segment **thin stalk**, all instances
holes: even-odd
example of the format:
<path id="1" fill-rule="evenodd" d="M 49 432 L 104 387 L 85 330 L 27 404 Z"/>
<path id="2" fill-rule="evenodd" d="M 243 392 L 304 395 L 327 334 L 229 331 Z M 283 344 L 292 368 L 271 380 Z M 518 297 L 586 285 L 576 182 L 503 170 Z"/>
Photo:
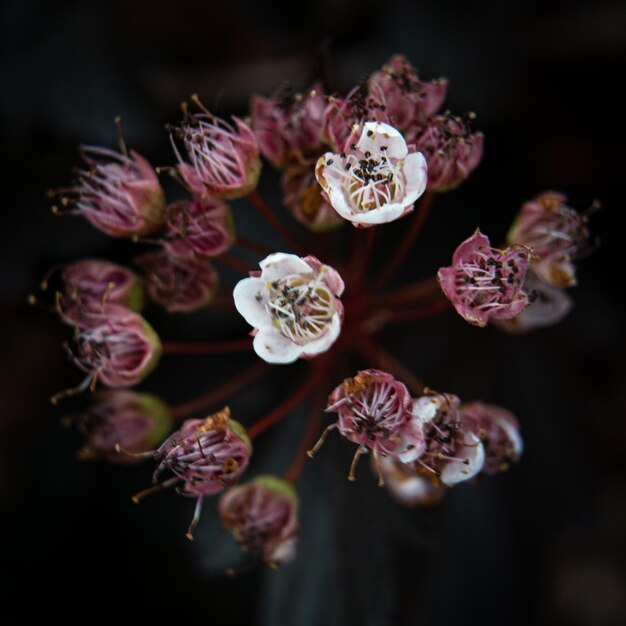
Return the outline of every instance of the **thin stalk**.
<path id="1" fill-rule="evenodd" d="M 440 292 L 439 282 L 436 277 L 430 277 L 408 285 L 400 289 L 379 295 L 376 299 L 376 304 L 387 305 L 392 305 L 410 303 L 424 298 Z"/>
<path id="2" fill-rule="evenodd" d="M 432 192 L 427 191 L 422 198 L 404 238 L 396 250 L 394 254 L 387 262 L 373 282 L 371 290 L 376 291 L 384 285 L 391 279 L 407 256 L 422 230 L 430 211 L 435 194 Z"/>
<path id="3" fill-rule="evenodd" d="M 247 249 L 253 252 L 266 256 L 276 251 L 275 250 L 244 235 L 237 232 L 237 237 L 235 243 L 239 246 Z"/>
<path id="4" fill-rule="evenodd" d="M 253 365 L 232 377 L 218 387 L 191 400 L 171 407 L 171 414 L 173 419 L 180 419 L 196 412 L 209 408 L 222 402 L 241 389 L 246 387 L 271 369 L 268 364 L 262 361 L 256 361 Z"/>
<path id="5" fill-rule="evenodd" d="M 246 197 L 256 209 L 259 213 L 270 225 L 291 247 L 293 251 L 303 256 L 307 254 L 305 250 L 301 246 L 299 242 L 269 206 L 255 190 Z"/>
<path id="6" fill-rule="evenodd" d="M 379 319 L 379 328 L 391 323 L 401 323 L 410 322 L 430 317 L 447 310 L 452 306 L 450 301 L 446 298 L 442 296 L 441 298 L 427 305 L 417 308 L 409 310 L 393 311 L 389 311 Z"/>
<path id="7" fill-rule="evenodd" d="M 219 354 L 241 352 L 248 352 L 252 350 L 253 346 L 251 338 L 247 338 L 224 341 L 204 342 L 162 342 L 163 355 L 169 355 L 211 354 Z"/>
<path id="8" fill-rule="evenodd" d="M 220 261 L 234 270 L 247 276 L 252 270 L 253 272 L 255 268 L 246 262 L 236 257 L 229 253 L 226 252 L 215 258 L 218 261 Z"/>
<path id="9" fill-rule="evenodd" d="M 354 287 L 355 290 L 359 290 L 367 269 L 370 257 L 373 251 L 377 230 L 375 227 L 366 229 L 365 240 L 361 248 L 359 245 L 360 233 L 357 233 L 357 237 L 355 243 L 352 248 L 352 257 L 351 262 L 352 264 L 350 282 Z"/>

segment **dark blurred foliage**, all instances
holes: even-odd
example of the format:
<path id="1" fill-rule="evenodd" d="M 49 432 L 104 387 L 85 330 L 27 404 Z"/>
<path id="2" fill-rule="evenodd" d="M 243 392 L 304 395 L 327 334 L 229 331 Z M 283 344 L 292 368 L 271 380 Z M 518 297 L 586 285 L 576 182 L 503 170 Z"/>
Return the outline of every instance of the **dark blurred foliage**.
<path id="1" fill-rule="evenodd" d="M 248 0 L 228 4 L 197 0 L 111 0 L 104 2 L 6 0 L 1 8 L 3 185 L 0 418 L 0 518 L 2 525 L 2 605 L 7 624 L 31 624 L 39 613 L 70 623 L 142 619 L 151 622 L 281 625 L 545 624 L 615 626 L 626 623 L 626 440 L 622 252 L 623 112 L 626 6 L 618 2 L 477 1 L 472 3 L 353 0 L 277 4 Z M 457 487 L 439 508 L 407 511 L 389 500 L 362 463 L 356 485 L 344 480 L 352 449 L 333 437 L 302 477 L 302 533 L 298 561 L 279 572 L 245 571 L 232 580 L 223 574 L 226 566 L 243 562 L 208 505 L 193 545 L 183 535 L 194 504 L 171 493 L 132 506 L 129 496 L 149 482 L 150 467 L 131 469 L 76 462 L 79 437 L 61 426 L 62 411 L 49 408 L 48 395 L 79 380 L 60 349 L 67 332 L 50 314 L 25 306 L 26 297 L 49 266 L 82 256 L 132 257 L 133 244 L 105 238 L 80 220 L 53 218 L 44 191 L 68 181 L 79 143 L 113 144 L 113 116 L 123 115 L 129 143 L 159 165 L 173 162 L 163 124 L 178 119 L 178 102 L 195 91 L 219 114 L 244 113 L 251 91 L 268 93 L 286 81 L 303 88 L 309 79 L 322 76 L 332 89 L 345 90 L 397 51 L 405 53 L 428 79 L 445 74 L 450 80 L 448 106 L 454 111 L 475 110 L 487 140 L 484 161 L 470 181 L 438 202 L 420 244 L 404 269 L 406 279 L 425 276 L 449 261 L 453 248 L 478 225 L 498 242 L 521 202 L 546 189 L 561 189 L 582 209 L 598 197 L 606 207 L 592 222 L 603 243 L 596 256 L 581 262 L 575 309 L 560 326 L 520 338 L 471 327 L 452 314 L 384 334 L 384 342 L 434 388 L 509 406 L 520 418 L 527 449 L 519 467 L 479 485 Z M 248 356 L 224 359 L 170 357 L 145 385 L 173 402 L 207 389 L 251 360 Z M 151 309 L 148 316 L 167 339 L 203 338 L 245 332 L 245 324 L 210 314 L 171 319 Z M 259 441 L 254 471 L 285 471 L 306 415 L 306 407 Z M 299 367 L 281 370 L 230 403 L 244 423 L 254 419 L 297 382 Z M 252 226 L 269 242 L 272 237 L 241 202 L 235 217 L 243 232 Z M 262 191 L 278 207 L 274 176 L 267 167 Z M 405 227 L 400 223 L 388 226 L 388 248 Z M 65 404 L 67 413 L 81 409 L 81 400 Z"/>

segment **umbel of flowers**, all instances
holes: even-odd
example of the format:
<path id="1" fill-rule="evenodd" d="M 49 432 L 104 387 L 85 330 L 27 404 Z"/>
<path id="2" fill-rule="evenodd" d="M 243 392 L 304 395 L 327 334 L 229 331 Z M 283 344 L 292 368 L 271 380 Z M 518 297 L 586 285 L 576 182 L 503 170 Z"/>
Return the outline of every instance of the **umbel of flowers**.
<path id="1" fill-rule="evenodd" d="M 130 464 L 149 459 L 156 463 L 152 485 L 132 498 L 136 501 L 169 487 L 197 501 L 187 536 L 192 539 L 205 500 L 219 494 L 218 511 L 222 524 L 254 561 L 273 568 L 293 560 L 299 531 L 297 481 L 330 432 L 337 431 L 353 448 L 347 478 L 356 480 L 359 457 L 368 454 L 378 480 L 400 504 L 411 506 L 437 503 L 449 489 L 461 483 L 477 483 L 519 461 L 523 447 L 518 421 L 508 409 L 479 401 L 465 403 L 453 393 L 429 390 L 410 368 L 387 351 L 378 333 L 387 326 L 413 323 L 446 310 L 456 310 L 459 318 L 478 328 L 491 324 L 507 332 L 520 333 L 557 323 L 573 306 L 566 289 L 576 284 L 575 261 L 590 250 L 588 214 L 574 210 L 561 192 L 543 192 L 523 205 L 503 245 L 496 248 L 479 228 L 465 242 L 450 242 L 451 265 L 432 269 L 432 277 L 393 288 L 388 286 L 415 246 L 436 196 L 459 188 L 481 161 L 484 136 L 472 128 L 476 115 L 441 112 L 449 83 L 444 79 L 425 81 L 407 59 L 398 54 L 345 94 L 331 92 L 319 81 L 301 93 L 283 89 L 271 96 L 253 95 L 248 118 L 220 119 L 193 96 L 193 109 L 183 103 L 183 121 L 169 128 L 175 163 L 156 172 L 143 155 L 127 147 L 118 119 L 118 151 L 90 146 L 81 149 L 84 164 L 70 187 L 51 194 L 60 198 L 53 211 L 80 215 L 105 235 L 129 238 L 138 247 L 127 265 L 87 257 L 50 272 L 31 301 L 45 303 L 46 293 L 73 337 L 66 351 L 85 376 L 77 386 L 53 396 L 53 402 L 89 390 L 97 392 L 77 423 L 87 439 L 79 458 Z M 217 357 L 210 367 L 221 367 L 225 353 L 246 352 L 251 362 L 227 381 L 175 406 L 145 391 L 128 389 L 143 383 L 162 358 L 190 353 Z M 284 475 L 255 475 L 251 442 L 312 397 L 310 418 Z M 257 380 L 298 361 L 302 379 L 261 416 L 252 409 L 233 420 L 226 404 Z M 162 341 L 149 321 L 155 305 L 178 317 L 205 312 L 207 335 L 196 342 Z M 282 239 L 280 250 L 237 230 L 238 215 L 227 202 L 244 198 Z M 264 158 L 279 174 L 284 207 L 268 205 L 256 190 Z M 242 318 L 240 334 L 225 335 L 211 310 L 238 312 Z M 181 182 L 181 193 L 167 200 L 158 178 L 165 171 Z M 399 231 L 389 224 L 400 219 L 405 227 L 386 257 L 376 239 Z M 350 247 L 337 246 L 338 237 L 322 234 L 341 227 L 350 230 Z M 229 286 L 222 269 L 237 272 L 241 277 Z M 250 264 L 241 251 L 257 255 L 258 264 Z M 350 367 L 356 358 L 364 365 L 355 373 Z M 298 237 L 303 228 L 317 236 Z"/>

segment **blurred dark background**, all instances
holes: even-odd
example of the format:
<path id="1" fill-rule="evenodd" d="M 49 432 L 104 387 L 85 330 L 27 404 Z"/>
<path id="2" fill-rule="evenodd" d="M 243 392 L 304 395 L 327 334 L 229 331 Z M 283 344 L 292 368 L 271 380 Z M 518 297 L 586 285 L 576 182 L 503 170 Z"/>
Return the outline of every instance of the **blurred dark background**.
<path id="1" fill-rule="evenodd" d="M 282 4 L 248 0 L 229 4 L 197 0 L 110 0 L 106 2 L 8 0 L 1 7 L 3 183 L 1 266 L 0 495 L 2 602 L 5 624 L 28 624 L 40 613 L 75 624 L 89 619 L 203 622 L 220 625 L 365 625 L 540 624 L 617 626 L 626 623 L 626 438 L 622 252 L 623 232 L 615 217 L 623 212 L 623 86 L 626 55 L 626 4 L 618 2 L 477 1 L 472 3 L 353 0 Z M 26 298 L 50 266 L 86 255 L 130 259 L 134 244 L 105 238 L 81 220 L 53 218 L 44 190 L 68 182 L 79 143 L 115 144 L 113 116 L 123 115 L 128 142 L 157 165 L 173 162 L 163 124 L 178 119 L 178 102 L 196 91 L 217 114 L 244 113 L 252 91 L 268 94 L 287 81 L 300 88 L 323 71 L 332 89 L 345 91 L 397 52 L 405 53 L 426 78 L 449 77 L 448 107 L 455 112 L 474 110 L 486 138 L 485 156 L 479 170 L 458 191 L 439 199 L 421 242 L 404 270 L 407 279 L 430 275 L 477 225 L 498 242 L 522 202 L 547 188 L 564 191 L 578 208 L 600 199 L 605 207 L 592 221 L 603 243 L 596 255 L 581 262 L 573 312 L 561 325 L 520 338 L 471 327 L 452 313 L 383 335 L 384 343 L 432 387 L 508 406 L 520 419 L 527 449 L 520 465 L 476 486 L 458 486 L 438 508 L 409 511 L 392 502 L 364 466 L 355 485 L 344 480 L 353 448 L 333 437 L 301 478 L 302 528 L 298 561 L 278 572 L 252 570 L 228 579 L 223 569 L 243 562 L 230 537 L 220 532 L 210 502 L 192 544 L 183 537 L 194 504 L 170 492 L 134 507 L 129 496 L 149 483 L 151 467 L 124 468 L 78 462 L 79 435 L 62 427 L 61 415 L 81 409 L 81 401 L 67 402 L 67 411 L 50 408 L 48 395 L 77 381 L 81 375 L 68 364 L 60 347 L 67 333 L 51 314 L 26 306 Z M 167 357 L 145 386 L 176 402 L 208 389 L 252 359 Z M 169 319 L 152 308 L 147 315 L 166 339 L 204 338 L 245 332 L 246 324 L 209 313 Z M 253 471 L 285 471 L 306 417 L 306 407 L 260 440 Z M 258 417 L 297 382 L 297 367 L 277 372 L 230 403 L 245 424 Z M 260 228 L 243 202 L 234 209 L 240 229 Z M 267 166 L 261 190 L 278 206 L 275 177 Z M 390 224 L 388 246 L 403 229 Z M 270 231 L 257 230 L 270 243 Z"/>

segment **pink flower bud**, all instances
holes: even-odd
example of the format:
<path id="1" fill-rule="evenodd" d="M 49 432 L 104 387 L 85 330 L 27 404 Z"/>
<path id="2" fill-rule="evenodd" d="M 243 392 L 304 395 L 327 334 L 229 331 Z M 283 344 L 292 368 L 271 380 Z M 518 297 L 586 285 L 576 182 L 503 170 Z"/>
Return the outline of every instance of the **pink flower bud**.
<path id="1" fill-rule="evenodd" d="M 105 260 L 85 259 L 66 266 L 63 271 L 64 295 L 62 302 L 64 315 L 73 323 L 81 325 L 81 318 L 86 310 L 94 310 L 106 303 L 120 305 L 135 311 L 142 310 L 145 300 L 142 282 L 134 272 L 123 266 Z"/>
<path id="2" fill-rule="evenodd" d="M 438 486 L 442 484 L 451 487 L 458 483 L 472 478 L 483 469 L 485 457 L 483 445 L 478 435 L 463 426 L 459 410 L 459 399 L 451 394 L 431 394 L 419 398 L 413 402 L 413 421 L 423 429 L 425 440 L 424 452 L 417 458 L 416 468 Z"/>
<path id="3" fill-rule="evenodd" d="M 186 258 L 170 255 L 166 250 L 155 252 L 147 252 L 135 259 L 135 263 L 143 269 L 145 275 L 146 289 L 151 300 L 161 306 L 169 313 L 189 313 L 208 306 L 213 300 L 218 288 L 218 273 L 208 259 L 200 257 L 190 256 Z"/>
<path id="4" fill-rule="evenodd" d="M 518 316 L 510 319 L 494 319 L 493 321 L 497 327 L 510 333 L 516 334 L 528 332 L 535 329 L 554 325 L 561 321 L 571 310 L 573 303 L 566 290 L 549 285 L 540 280 L 530 268 L 526 274 L 523 289 L 528 294 L 529 304 Z"/>
<path id="5" fill-rule="evenodd" d="M 227 199 L 241 198 L 252 192 L 256 187 L 260 176 L 261 164 L 258 145 L 254 133 L 242 120 L 233 117 L 235 127 L 203 108 L 201 113 L 193 114 L 186 113 L 180 126 L 171 128 L 171 142 L 179 163 L 177 169 L 191 191 L 197 196 L 203 197 L 214 194 Z M 176 145 L 174 138 L 180 140 L 184 146 L 189 163 L 185 162 Z"/>
<path id="6" fill-rule="evenodd" d="M 156 333 L 142 316 L 119 305 L 107 304 L 84 313 L 84 326 L 76 329 L 77 351 L 70 354 L 75 363 L 89 375 L 93 387 L 98 380 L 108 387 L 128 387 L 139 383 L 156 367 L 161 353 L 161 343 Z"/>
<path id="7" fill-rule="evenodd" d="M 454 253 L 451 267 L 441 268 L 438 272 L 438 279 L 442 289 L 457 311 L 465 320 L 474 325 L 485 326 L 489 319 L 509 319 L 518 316 L 528 304 L 528 297 L 522 288 L 529 261 L 530 251 L 522 246 L 513 247 L 502 250 L 492 249 L 488 238 L 477 229 L 474 234 L 460 245 Z"/>
<path id="8" fill-rule="evenodd" d="M 249 324 L 255 328 L 254 339 L 254 349 L 258 356 L 270 363 L 290 363 L 300 358 L 310 358 L 328 350 L 339 336 L 343 317 L 343 307 L 339 298 L 344 290 L 344 284 L 339 274 L 331 267 L 323 264 L 313 256 L 301 257 L 283 253 L 275 253 L 260 262 L 261 274 L 241 280 L 236 286 L 233 293 L 236 308 Z"/>
<path id="9" fill-rule="evenodd" d="M 508 235 L 508 242 L 524 245 L 532 248 L 533 255 L 530 266 L 543 281 L 556 287 L 570 287 L 576 284 L 575 268 L 572 262 L 583 252 L 588 250 L 590 233 L 587 224 L 587 218 L 566 205 L 566 196 L 557 192 L 544 192 L 523 205 Z"/>
<path id="10" fill-rule="evenodd" d="M 313 167 L 291 166 L 286 168 L 281 177 L 281 181 L 284 203 L 294 218 L 314 233 L 323 233 L 338 227 L 344 223 L 343 219 L 323 197 L 315 177 L 315 173 Z"/>
<path id="11" fill-rule="evenodd" d="M 468 116 L 467 121 L 455 116 L 447 114 L 437 116 L 430 120 L 425 129 L 406 139 L 410 143 L 414 143 L 424 155 L 428 164 L 428 190 L 440 192 L 447 192 L 459 186 L 480 163 L 483 152 L 483 133 L 471 133 L 468 122 L 473 116 Z"/>
<path id="12" fill-rule="evenodd" d="M 166 248 L 171 255 L 182 257 L 188 257 L 192 255 L 199 255 L 205 257 L 213 257 L 218 256 L 232 246 L 235 238 L 234 226 L 231 212 L 229 207 L 217 197 L 205 196 L 201 200 L 198 196 L 192 200 L 176 202 L 168 207 L 167 214 Z"/>
<path id="13" fill-rule="evenodd" d="M 471 431 L 480 438 L 485 452 L 485 460 L 481 473 L 491 475 L 508 469 L 510 462 L 518 462 L 523 450 L 523 442 L 520 435 L 518 422 L 511 412 L 501 407 L 476 401 L 471 403 L 465 404 L 461 407 L 461 421 L 465 429 Z"/>
<path id="14" fill-rule="evenodd" d="M 383 475 L 385 486 L 394 500 L 405 506 L 409 507 L 433 505 L 441 501 L 446 491 L 446 487 L 440 484 L 436 484 L 416 471 L 416 462 L 403 463 L 394 455 L 381 457 L 379 465 Z M 372 468 L 374 472 L 379 471 L 372 462 Z"/>
<path id="15" fill-rule="evenodd" d="M 225 529 L 231 532 L 242 548 L 271 567 L 277 567 L 292 560 L 295 556 L 296 541 L 299 530 L 297 513 L 298 499 L 295 491 L 289 483 L 277 477 L 267 475 L 258 477 L 249 483 L 231 488 L 220 497 L 219 506 L 219 514 Z"/>
<path id="16" fill-rule="evenodd" d="M 355 226 L 364 228 L 398 219 L 412 211 L 414 203 L 426 189 L 427 179 L 426 161 L 421 153 L 410 153 L 402 135 L 394 128 L 386 124 L 377 122 L 366 122 L 357 143 L 351 145 L 349 150 L 340 154 L 327 153 L 319 159 L 316 169 L 316 176 L 325 196 L 338 214 Z"/>
<path id="17" fill-rule="evenodd" d="M 230 418 L 230 411 L 227 407 L 221 411 L 203 420 L 193 419 L 185 421 L 180 429 L 171 435 L 154 453 L 158 464 L 153 477 L 154 482 L 162 472 L 167 470 L 184 482 L 183 494 L 193 496 L 201 496 L 215 494 L 236 483 L 244 472 L 249 462 L 252 450 L 251 443 L 242 426 Z"/>
<path id="18" fill-rule="evenodd" d="M 84 416 L 81 425 L 87 437 L 87 441 L 80 453 L 80 458 L 86 460 L 105 459 L 110 462 L 127 464 L 139 461 L 141 457 L 133 455 L 153 449 L 163 441 L 168 434 L 171 426 L 171 419 L 169 409 L 160 399 L 150 394 L 116 390 L 99 393 L 96 397 L 96 403 L 90 407 Z M 118 447 L 122 448 L 127 454 L 119 454 Z"/>
<path id="19" fill-rule="evenodd" d="M 273 98 L 253 96 L 251 104 L 251 126 L 257 138 L 260 150 L 264 157 L 270 161 L 274 167 L 280 169 L 294 162 L 303 164 L 317 159 L 323 150 L 320 132 L 326 102 L 320 85 L 315 85 L 306 95 L 296 94 L 292 96 L 284 93 Z"/>
<path id="20" fill-rule="evenodd" d="M 162 227 L 165 208 L 165 198 L 154 169 L 141 155 L 133 151 L 126 155 L 105 148 L 86 146 L 82 148 L 82 157 L 90 169 L 79 171 L 76 185 L 63 200 L 64 205 L 76 205 L 72 212 L 84 216 L 93 226 L 107 234 L 116 237 L 129 237 L 149 234 L 157 231 Z"/>
<path id="21" fill-rule="evenodd" d="M 405 133 L 413 128 L 425 126 L 431 117 L 439 110 L 445 99 L 448 81 L 444 79 L 438 79 L 432 82 L 421 82 L 417 71 L 403 55 L 397 54 L 392 57 L 386 65 L 372 75 L 369 81 L 369 88 L 371 96 L 374 101 L 384 105 L 390 124 Z"/>

